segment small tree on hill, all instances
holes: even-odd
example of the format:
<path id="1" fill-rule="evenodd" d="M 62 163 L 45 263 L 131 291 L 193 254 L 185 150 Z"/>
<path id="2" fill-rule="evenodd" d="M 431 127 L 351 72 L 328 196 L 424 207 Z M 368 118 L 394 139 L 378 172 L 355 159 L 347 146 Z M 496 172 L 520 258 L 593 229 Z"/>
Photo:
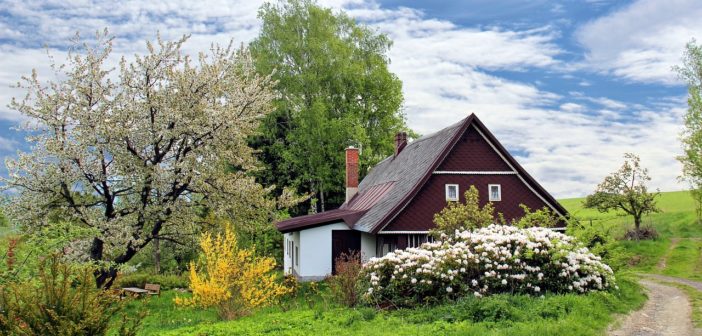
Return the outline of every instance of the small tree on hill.
<path id="1" fill-rule="evenodd" d="M 493 204 L 490 202 L 481 207 L 479 201 L 479 194 L 476 186 L 471 186 L 464 195 L 466 201 L 464 204 L 459 202 L 449 202 L 447 206 L 434 216 L 433 220 L 436 226 L 432 233 L 435 237 L 439 237 L 442 233 L 450 236 L 454 235 L 456 230 L 464 230 L 485 227 L 495 223 L 495 210 Z M 499 213 L 500 221 L 503 222 L 502 215 Z"/>
<path id="2" fill-rule="evenodd" d="M 594 208 L 601 212 L 607 212 L 611 210 L 621 210 L 634 217 L 635 233 L 640 232 L 641 220 L 643 215 L 649 213 L 658 212 L 655 199 L 660 194 L 657 192 L 653 193 L 649 193 L 645 183 L 651 180 L 648 174 L 648 169 L 641 167 L 639 157 L 631 152 L 624 155 L 625 161 L 621 168 L 608 176 L 597 187 L 594 194 L 587 196 L 583 206 L 589 208 Z"/>

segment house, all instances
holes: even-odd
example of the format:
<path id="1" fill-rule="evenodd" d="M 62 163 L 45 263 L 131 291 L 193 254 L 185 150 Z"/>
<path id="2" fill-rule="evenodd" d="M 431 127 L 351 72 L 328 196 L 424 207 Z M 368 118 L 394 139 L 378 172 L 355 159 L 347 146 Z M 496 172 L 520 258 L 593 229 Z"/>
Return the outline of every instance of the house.
<path id="1" fill-rule="evenodd" d="M 359 150 L 352 147 L 346 148 L 346 201 L 339 209 L 293 218 L 276 223 L 277 229 L 284 234 L 284 269 L 287 274 L 293 273 L 302 280 L 318 280 L 335 273 L 335 260 L 342 253 L 351 250 L 360 251 L 364 259 L 384 255 L 393 250 L 418 246 L 428 239 L 428 233 L 433 227 L 433 216 L 451 201 L 464 201 L 464 191 L 472 185 L 478 189 L 481 202 L 493 202 L 496 212 L 502 213 L 507 220 L 519 218 L 525 214 L 519 205 L 524 204 L 533 209 L 547 207 L 563 218 L 568 215 L 567 211 L 523 169 L 476 116 L 472 114 L 466 119 L 446 128 L 408 143 L 406 132 L 395 136 L 395 153 L 374 166 L 359 185 L 358 176 Z"/>

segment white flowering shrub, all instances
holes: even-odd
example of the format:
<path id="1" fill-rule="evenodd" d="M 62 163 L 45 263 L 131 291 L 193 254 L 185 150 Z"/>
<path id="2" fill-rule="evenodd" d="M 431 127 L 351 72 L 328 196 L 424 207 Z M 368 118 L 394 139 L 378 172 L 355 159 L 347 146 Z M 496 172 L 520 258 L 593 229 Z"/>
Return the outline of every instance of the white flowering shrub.
<path id="1" fill-rule="evenodd" d="M 431 243 L 425 243 L 421 247 L 394 251 L 381 258 L 372 258 L 364 265 L 362 283 L 366 291 L 363 295 L 367 303 L 385 305 L 408 306 L 434 303 L 469 295 L 481 296 L 498 293 L 541 295 L 546 292 L 557 293 L 584 293 L 595 290 L 603 290 L 616 286 L 612 269 L 570 236 L 545 228 L 536 227 L 523 229 L 511 226 L 491 225 L 472 231 L 457 231 L 455 237 Z"/>

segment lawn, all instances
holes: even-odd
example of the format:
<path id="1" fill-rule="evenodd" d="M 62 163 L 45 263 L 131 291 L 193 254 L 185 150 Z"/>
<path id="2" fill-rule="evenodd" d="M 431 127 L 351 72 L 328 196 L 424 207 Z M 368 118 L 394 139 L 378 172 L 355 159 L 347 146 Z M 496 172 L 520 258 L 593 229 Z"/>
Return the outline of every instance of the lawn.
<path id="1" fill-rule="evenodd" d="M 628 276 L 620 274 L 619 282 L 621 291 L 610 293 L 593 293 L 585 295 L 547 295 L 543 298 L 523 296 L 499 295 L 480 299 L 468 298 L 454 303 L 433 307 L 380 311 L 369 308 L 350 309 L 336 306 L 322 293 L 311 296 L 307 294 L 302 298 L 290 299 L 280 305 L 263 309 L 234 321 L 219 322 L 215 311 L 172 307 L 173 292 L 165 292 L 162 297 L 150 299 L 144 306 L 151 312 L 144 322 L 143 335 L 206 335 L 263 334 L 304 335 L 314 333 L 322 335 L 346 335 L 355 334 L 382 335 L 390 333 L 400 335 L 432 334 L 491 335 L 560 335 L 566 332 L 570 335 L 599 335 L 613 319 L 613 314 L 624 313 L 640 306 L 646 298 Z M 693 201 L 688 192 L 661 193 L 658 204 L 662 212 L 646 216 L 644 225 L 655 227 L 661 238 L 651 241 L 620 241 L 629 260 L 629 266 L 621 273 L 630 275 L 629 271 L 658 273 L 700 280 L 702 238 L 702 226 L 696 224 Z M 585 225 L 597 225 L 609 230 L 610 234 L 620 236 L 634 223 L 631 219 L 616 213 L 602 213 L 581 207 L 583 199 L 567 199 L 560 202 Z M 131 309 L 137 309 L 139 303 L 135 303 Z"/>
<path id="2" fill-rule="evenodd" d="M 160 296 L 130 303 L 130 313 L 146 307 L 150 314 L 144 321 L 143 335 L 256 335 L 263 334 L 286 335 L 352 335 L 356 334 L 377 335 L 411 335 L 426 334 L 449 335 L 561 335 L 566 332 L 570 335 L 597 335 L 611 322 L 614 313 L 624 313 L 642 304 L 645 299 L 638 286 L 630 280 L 620 279 L 620 292 L 602 292 L 583 295 L 547 295 L 543 298 L 526 296 L 500 295 L 478 299 L 472 297 L 450 304 L 427 308 L 380 311 L 366 307 L 352 309 L 340 307 L 331 302 L 325 288 L 315 294 L 301 294 L 296 298 L 286 300 L 282 304 L 260 310 L 234 321 L 219 322 L 215 311 L 184 308 L 175 308 L 171 302 L 176 293 L 168 290 Z"/>

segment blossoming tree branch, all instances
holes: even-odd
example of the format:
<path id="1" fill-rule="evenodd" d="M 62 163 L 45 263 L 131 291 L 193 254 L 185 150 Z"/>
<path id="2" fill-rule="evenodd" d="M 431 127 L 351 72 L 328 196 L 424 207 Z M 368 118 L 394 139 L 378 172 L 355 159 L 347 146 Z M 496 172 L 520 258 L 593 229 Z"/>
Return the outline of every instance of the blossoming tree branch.
<path id="1" fill-rule="evenodd" d="M 62 219 L 96 231 L 92 237 L 75 240 L 68 250 L 78 258 L 89 259 L 103 266 L 96 274 L 96 285 L 109 288 L 119 268 L 155 239 L 177 241 L 187 232 L 196 231 L 208 211 L 224 214 L 241 222 L 262 216 L 273 216 L 277 203 L 267 195 L 269 190 L 256 183 L 249 173 L 258 166 L 246 141 L 247 137 L 255 133 L 261 118 L 271 110 L 270 102 L 274 97 L 271 78 L 256 74 L 248 50 L 243 48 L 213 46 L 208 54 L 202 53 L 194 60 L 180 51 L 187 37 L 173 42 L 159 41 L 147 44 L 148 52 L 130 62 L 122 57 L 117 68 L 109 67 L 112 43 L 106 31 L 97 35 L 95 44 L 78 44 L 70 51 L 67 65 L 53 65 L 58 81 L 42 82 L 35 71 L 18 85 L 27 91 L 26 98 L 12 101 L 11 106 L 31 120 L 26 126 L 32 133 L 28 140 L 33 144 L 31 152 L 21 154 L 17 160 L 8 162 L 9 178 L 2 181 L 5 188 L 17 192 L 9 211 L 29 232 L 52 224 L 46 215 L 59 213 Z"/>

